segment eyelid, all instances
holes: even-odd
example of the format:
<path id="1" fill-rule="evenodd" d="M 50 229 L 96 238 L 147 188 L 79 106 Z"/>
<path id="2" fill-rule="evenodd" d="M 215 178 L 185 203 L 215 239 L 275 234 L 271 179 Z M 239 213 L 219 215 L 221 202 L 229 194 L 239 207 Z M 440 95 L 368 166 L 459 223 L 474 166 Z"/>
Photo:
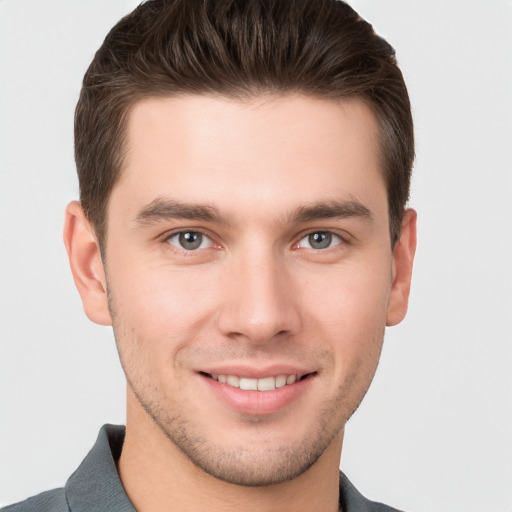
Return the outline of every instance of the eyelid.
<path id="1" fill-rule="evenodd" d="M 296 238 L 296 242 L 294 242 L 292 248 L 295 249 L 305 249 L 317 251 L 326 251 L 335 248 L 336 246 L 348 244 L 350 243 L 351 237 L 345 232 L 341 232 L 335 229 L 321 228 L 315 229 L 310 229 L 302 233 Z M 299 245 L 301 241 L 315 233 L 327 233 L 332 235 L 340 239 L 341 241 L 325 249 L 316 249 L 308 247 L 302 247 Z"/>
<path id="2" fill-rule="evenodd" d="M 209 231 L 202 228 L 177 228 L 165 233 L 161 238 L 164 244 L 171 246 L 175 251 L 181 252 L 185 254 L 190 254 L 200 252 L 203 250 L 213 247 L 216 248 L 221 248 L 221 246 L 215 239 Z M 208 239 L 211 242 L 208 246 L 201 249 L 189 250 L 170 243 L 169 240 L 173 237 L 177 236 L 184 233 L 197 233 Z"/>
<path id="3" fill-rule="evenodd" d="M 172 246 L 174 250 L 189 254 L 213 247 L 220 250 L 223 246 L 217 241 L 215 236 L 210 231 L 203 228 L 177 228 L 163 234 L 160 238 L 164 244 Z M 325 251 L 340 245 L 350 244 L 352 238 L 348 233 L 340 231 L 336 229 L 320 228 L 308 229 L 295 238 L 296 241 L 292 244 L 292 249 L 303 249 L 299 245 L 303 239 L 315 233 L 328 233 L 340 239 L 340 242 L 330 247 L 323 249 L 303 248 L 318 251 Z M 183 233 L 192 233 L 199 233 L 208 239 L 210 242 L 209 246 L 202 249 L 188 250 L 169 243 L 170 238 Z"/>

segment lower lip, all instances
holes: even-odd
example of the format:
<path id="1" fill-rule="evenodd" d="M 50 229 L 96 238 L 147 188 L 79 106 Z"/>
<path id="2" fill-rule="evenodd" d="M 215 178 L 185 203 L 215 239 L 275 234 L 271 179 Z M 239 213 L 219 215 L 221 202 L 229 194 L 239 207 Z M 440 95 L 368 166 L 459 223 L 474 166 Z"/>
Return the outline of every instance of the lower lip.
<path id="1" fill-rule="evenodd" d="M 204 375 L 199 375 L 205 383 L 220 400 L 237 413 L 258 416 L 269 415 L 280 411 L 288 406 L 302 395 L 310 386 L 315 376 L 312 374 L 304 379 L 288 385 L 269 391 L 263 391 L 243 390 L 215 380 Z"/>

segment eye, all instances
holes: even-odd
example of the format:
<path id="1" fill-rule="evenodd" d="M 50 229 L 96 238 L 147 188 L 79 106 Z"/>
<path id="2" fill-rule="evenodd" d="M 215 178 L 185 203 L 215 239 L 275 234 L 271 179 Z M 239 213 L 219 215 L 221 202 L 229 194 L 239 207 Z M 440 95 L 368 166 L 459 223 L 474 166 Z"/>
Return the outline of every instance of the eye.
<path id="1" fill-rule="evenodd" d="M 327 231 L 316 231 L 318 232 L 313 232 L 302 238 L 298 243 L 298 247 L 302 248 L 306 248 L 318 250 L 327 249 L 343 242 L 340 236 Z"/>
<path id="2" fill-rule="evenodd" d="M 202 233 L 197 231 L 184 231 L 182 232 L 176 233 L 170 236 L 166 240 L 166 242 L 180 249 L 187 251 L 194 251 L 200 249 L 204 249 L 212 246 L 213 244 L 212 240 Z"/>

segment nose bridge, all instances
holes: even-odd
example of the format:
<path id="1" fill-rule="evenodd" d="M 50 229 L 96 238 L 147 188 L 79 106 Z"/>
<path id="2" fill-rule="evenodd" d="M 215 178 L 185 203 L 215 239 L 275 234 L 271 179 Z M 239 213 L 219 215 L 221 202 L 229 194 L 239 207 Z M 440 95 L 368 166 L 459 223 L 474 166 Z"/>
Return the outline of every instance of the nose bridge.
<path id="1" fill-rule="evenodd" d="M 223 334 L 228 336 L 242 337 L 254 343 L 264 343 L 279 335 L 290 334 L 296 331 L 300 322 L 299 310 L 293 300 L 291 277 L 284 260 L 272 247 L 260 247 L 256 249 L 243 251 L 238 257 L 233 256 L 229 277 L 223 295 L 223 301 L 219 314 L 219 327 Z"/>

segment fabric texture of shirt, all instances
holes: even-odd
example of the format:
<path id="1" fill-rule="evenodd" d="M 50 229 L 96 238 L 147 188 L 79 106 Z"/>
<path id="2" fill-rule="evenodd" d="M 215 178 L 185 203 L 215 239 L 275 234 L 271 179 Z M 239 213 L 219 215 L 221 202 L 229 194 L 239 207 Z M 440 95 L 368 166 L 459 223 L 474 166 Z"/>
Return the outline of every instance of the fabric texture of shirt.
<path id="1" fill-rule="evenodd" d="M 0 512 L 136 512 L 123 487 L 117 471 L 116 464 L 121 452 L 125 434 L 125 426 L 105 425 L 100 430 L 96 443 L 76 471 L 70 476 L 64 487 L 44 492 L 19 503 L 2 508 Z M 344 512 L 400 512 L 383 504 L 370 501 L 363 497 L 350 482 L 344 474 L 340 472 L 340 509 Z"/>

